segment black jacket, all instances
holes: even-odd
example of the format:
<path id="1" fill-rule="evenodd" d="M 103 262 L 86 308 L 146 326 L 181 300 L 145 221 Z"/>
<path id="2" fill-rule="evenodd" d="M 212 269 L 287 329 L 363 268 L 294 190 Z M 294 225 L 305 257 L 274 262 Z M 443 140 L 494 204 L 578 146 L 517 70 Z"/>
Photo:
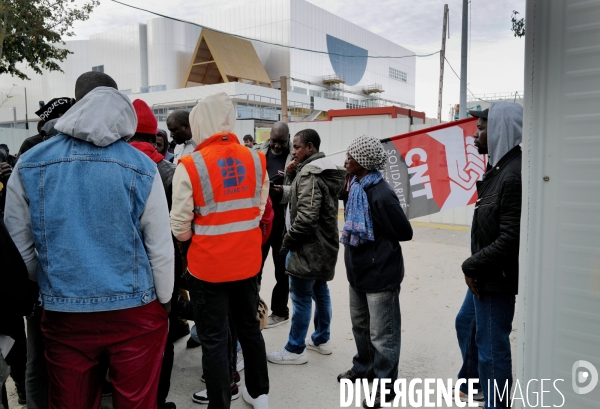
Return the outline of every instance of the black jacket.
<path id="1" fill-rule="evenodd" d="M 157 163 L 157 168 L 163 184 L 165 190 L 168 206 L 170 212 L 172 205 L 172 181 L 176 166 L 172 163 L 165 160 L 162 160 Z"/>
<path id="2" fill-rule="evenodd" d="M 36 285 L 29 281 L 27 269 L 25 264 L 17 248 L 13 242 L 6 228 L 2 219 L 0 219 L 0 315 L 0 333 L 9 333 L 4 331 L 4 324 L 12 322 L 16 319 L 21 319 L 21 325 L 23 315 L 28 314 L 33 306 L 37 298 Z"/>
<path id="3" fill-rule="evenodd" d="M 482 181 L 477 182 L 478 199 L 476 203 L 473 219 L 471 234 L 471 249 L 472 255 L 463 263 L 462 268 L 465 275 L 475 278 L 479 292 L 500 292 L 514 294 L 518 293 L 519 247 L 520 224 L 522 201 L 522 193 L 521 176 L 522 156 L 520 147 L 516 146 L 503 157 L 494 167 L 490 167 L 483 177 Z"/>
<path id="4" fill-rule="evenodd" d="M 362 244 L 357 247 L 346 246 L 344 255 L 348 281 L 353 288 L 362 292 L 373 293 L 386 291 L 398 287 L 403 280 L 404 274 L 403 256 L 399 241 L 408 241 L 412 239 L 413 233 L 412 228 L 401 207 L 397 196 L 386 181 L 382 180 L 380 182 L 367 188 L 366 192 L 373 222 L 374 236 L 375 241 Z"/>

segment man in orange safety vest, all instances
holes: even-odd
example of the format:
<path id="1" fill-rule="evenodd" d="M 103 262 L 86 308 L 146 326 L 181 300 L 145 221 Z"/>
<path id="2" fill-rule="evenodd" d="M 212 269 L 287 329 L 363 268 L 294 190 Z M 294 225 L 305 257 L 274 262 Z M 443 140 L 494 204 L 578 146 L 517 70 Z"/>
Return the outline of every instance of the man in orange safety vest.
<path id="1" fill-rule="evenodd" d="M 259 297 L 257 287 L 257 275 L 261 267 L 261 252 L 262 232 L 259 224 L 268 198 L 269 182 L 266 173 L 266 160 L 264 154 L 245 148 L 233 132 L 236 115 L 234 105 L 224 92 L 204 98 L 190 113 L 190 127 L 197 146 L 192 154 L 181 158 L 173 179 L 173 201 L 171 215 L 171 227 L 176 238 L 181 241 L 191 240 L 188 256 L 188 271 L 186 277 L 203 354 L 202 364 L 207 390 L 194 394 L 194 401 L 209 404 L 209 408 L 229 408 L 231 401 L 239 396 L 238 386 L 234 381 L 229 358 L 231 351 L 228 317 L 229 309 L 243 350 L 246 372 L 246 386 L 242 392 L 243 398 L 255 408 L 267 409 L 269 386 L 265 347 L 256 316 Z"/>

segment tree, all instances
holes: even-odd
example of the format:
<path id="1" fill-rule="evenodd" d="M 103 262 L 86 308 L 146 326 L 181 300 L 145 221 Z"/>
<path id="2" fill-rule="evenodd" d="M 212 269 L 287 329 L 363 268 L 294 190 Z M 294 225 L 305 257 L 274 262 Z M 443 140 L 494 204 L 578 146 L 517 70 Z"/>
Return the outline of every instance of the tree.
<path id="1" fill-rule="evenodd" d="M 519 13 L 516 11 L 514 9 L 511 18 L 512 26 L 511 30 L 514 32 L 514 36 L 517 37 L 523 37 L 525 34 L 525 19 L 523 18 L 518 18 Z"/>
<path id="2" fill-rule="evenodd" d="M 7 73 L 22 79 L 30 79 L 15 66 L 19 63 L 25 63 L 37 73 L 42 75 L 42 70 L 55 71 L 62 71 L 58 63 L 64 61 L 71 52 L 59 46 L 64 45 L 63 36 L 74 36 L 72 28 L 74 21 L 86 21 L 93 9 L 99 4 L 99 0 L 89 0 L 79 8 L 73 5 L 74 0 L 0 0 L 0 74 Z"/>

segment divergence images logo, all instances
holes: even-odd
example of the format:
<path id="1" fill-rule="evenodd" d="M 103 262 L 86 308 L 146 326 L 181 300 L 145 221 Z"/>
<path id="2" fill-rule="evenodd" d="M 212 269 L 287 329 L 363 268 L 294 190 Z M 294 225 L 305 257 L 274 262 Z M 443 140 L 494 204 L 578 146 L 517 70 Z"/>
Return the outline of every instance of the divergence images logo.
<path id="1" fill-rule="evenodd" d="M 572 370 L 572 384 L 574 392 L 578 394 L 588 394 L 598 385 L 598 371 L 590 362 L 583 360 L 579 360 L 574 363 Z"/>
<path id="2" fill-rule="evenodd" d="M 223 179 L 224 187 L 229 188 L 237 186 L 242 183 L 246 176 L 246 169 L 242 162 L 237 159 L 231 158 L 227 158 L 223 159 L 220 159 L 216 162 L 221 170 L 221 175 Z"/>

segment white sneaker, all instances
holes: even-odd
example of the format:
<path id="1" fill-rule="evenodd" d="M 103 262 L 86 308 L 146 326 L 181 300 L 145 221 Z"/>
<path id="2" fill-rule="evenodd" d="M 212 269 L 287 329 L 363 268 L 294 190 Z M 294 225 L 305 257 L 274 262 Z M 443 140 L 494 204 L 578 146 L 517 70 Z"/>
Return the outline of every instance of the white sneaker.
<path id="1" fill-rule="evenodd" d="M 265 329 L 273 328 L 286 323 L 290 321 L 289 315 L 288 317 L 281 317 L 274 315 L 276 314 L 272 314 L 268 317 L 268 321 L 266 327 L 265 325 Z"/>
<path id="2" fill-rule="evenodd" d="M 243 399 L 255 409 L 269 409 L 268 399 L 268 395 L 266 394 L 261 395 L 256 398 L 252 398 L 249 394 L 246 388 L 244 388 L 242 392 Z"/>
<path id="3" fill-rule="evenodd" d="M 319 345 L 318 346 L 314 344 L 311 338 L 310 338 L 306 340 L 306 347 L 307 349 L 315 351 L 323 355 L 328 355 L 332 354 L 332 351 L 331 340 L 329 340 L 325 343 L 323 343 Z"/>
<path id="4" fill-rule="evenodd" d="M 238 350 L 240 351 L 237 351 L 237 359 L 236 370 L 239 372 L 243 371 L 244 367 L 244 359 L 242 350 Z"/>
<path id="5" fill-rule="evenodd" d="M 297 354 L 290 352 L 284 348 L 281 351 L 274 352 L 267 354 L 267 360 L 272 363 L 276 364 L 287 365 L 297 365 L 304 364 L 308 362 L 306 351 L 304 351 L 300 354 Z"/>

